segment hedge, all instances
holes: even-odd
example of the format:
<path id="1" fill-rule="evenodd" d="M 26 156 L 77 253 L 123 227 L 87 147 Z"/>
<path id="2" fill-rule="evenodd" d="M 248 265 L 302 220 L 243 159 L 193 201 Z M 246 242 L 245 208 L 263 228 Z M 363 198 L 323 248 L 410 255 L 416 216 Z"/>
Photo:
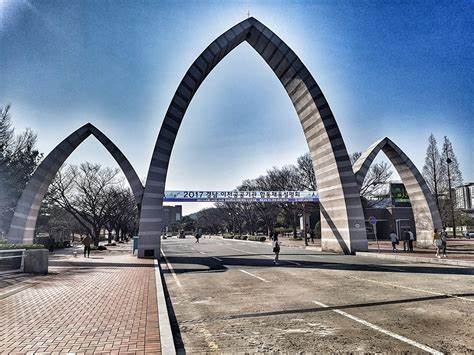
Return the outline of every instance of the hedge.
<path id="1" fill-rule="evenodd" d="M 4 243 L 0 243 L 0 250 L 22 249 L 44 249 L 45 247 L 41 244 L 20 244 Z"/>
<path id="2" fill-rule="evenodd" d="M 261 236 L 248 236 L 248 240 L 253 241 L 265 242 L 266 238 L 267 237 Z"/>

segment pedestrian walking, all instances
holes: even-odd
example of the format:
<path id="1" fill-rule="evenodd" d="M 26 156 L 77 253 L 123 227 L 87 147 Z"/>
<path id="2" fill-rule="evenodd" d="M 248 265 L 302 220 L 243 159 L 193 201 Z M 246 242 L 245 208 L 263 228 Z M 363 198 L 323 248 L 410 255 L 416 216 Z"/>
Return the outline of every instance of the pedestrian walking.
<path id="1" fill-rule="evenodd" d="M 445 227 L 443 227 L 443 230 L 440 235 L 441 239 L 441 249 L 443 253 L 443 257 L 446 258 L 447 258 L 446 249 L 447 251 L 447 232 Z"/>
<path id="2" fill-rule="evenodd" d="M 441 235 L 435 227 L 433 235 L 433 241 L 434 245 L 436 248 L 436 257 L 441 258 L 440 253 L 442 246 L 442 242 Z"/>
<path id="3" fill-rule="evenodd" d="M 274 261 L 273 261 L 275 265 L 278 265 L 280 249 L 280 243 L 278 239 L 278 234 L 275 232 L 273 232 L 272 235 L 272 248 L 274 255 L 275 253 Z"/>
<path id="4" fill-rule="evenodd" d="M 198 231 L 195 235 L 196 240 L 195 243 L 199 243 L 199 238 L 200 240 L 201 236 L 199 232 Z"/>
<path id="5" fill-rule="evenodd" d="M 84 257 L 86 257 L 86 253 L 88 258 L 90 257 L 91 245 L 91 237 L 88 235 L 87 235 L 82 239 L 82 243 L 84 246 Z"/>
<path id="6" fill-rule="evenodd" d="M 407 252 L 409 249 L 409 239 L 408 230 L 403 230 L 401 234 L 401 238 L 403 242 L 403 248 L 404 252 Z"/>
<path id="7" fill-rule="evenodd" d="M 48 239 L 48 249 L 50 253 L 53 253 L 54 251 L 55 244 L 55 240 L 53 236 L 50 235 Z"/>
<path id="8" fill-rule="evenodd" d="M 397 250 L 396 245 L 399 244 L 399 240 L 397 234 L 396 235 L 395 231 L 392 231 L 389 236 L 390 239 L 392 244 L 392 250 L 393 252 L 397 252 Z"/>
<path id="9" fill-rule="evenodd" d="M 409 245 L 409 251 L 412 252 L 413 252 L 413 244 L 415 239 L 414 234 L 409 228 L 407 232 L 408 233 Z"/>

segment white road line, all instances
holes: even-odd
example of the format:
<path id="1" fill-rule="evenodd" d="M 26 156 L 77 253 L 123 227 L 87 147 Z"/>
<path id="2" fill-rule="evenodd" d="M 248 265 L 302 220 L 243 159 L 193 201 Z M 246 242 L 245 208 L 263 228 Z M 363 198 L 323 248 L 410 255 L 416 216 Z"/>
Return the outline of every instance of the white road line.
<path id="1" fill-rule="evenodd" d="M 364 325 L 372 329 L 380 332 L 394 338 L 413 346 L 418 348 L 431 354 L 443 355 L 443 353 L 427 346 L 405 337 L 384 329 L 376 325 L 357 317 L 338 309 L 332 309 L 330 310 L 348 318 Z M 312 302 L 324 308 L 329 308 L 330 306 L 317 301 Z"/>
<path id="2" fill-rule="evenodd" d="M 221 262 L 223 261 L 223 260 L 217 257 L 212 256 L 210 257 Z"/>
<path id="3" fill-rule="evenodd" d="M 251 252 L 246 251 L 234 248 L 228 247 L 231 249 L 251 255 L 259 255 L 265 258 L 272 259 L 273 261 L 274 257 L 266 255 L 261 255 L 261 253 Z M 299 266 L 301 266 L 301 264 L 297 262 L 289 260 L 281 260 L 281 262 L 285 262 Z"/>
<path id="4" fill-rule="evenodd" d="M 164 252 L 162 248 L 161 251 L 161 252 L 165 260 L 165 262 L 169 271 L 170 271 L 173 277 L 173 278 L 178 286 L 178 287 L 182 288 L 182 285 L 179 280 L 173 268 L 169 262 L 167 258 L 165 253 Z"/>
<path id="5" fill-rule="evenodd" d="M 283 262 L 287 262 L 298 266 L 302 266 L 301 265 L 300 263 L 289 260 L 283 260 Z"/>
<path id="6" fill-rule="evenodd" d="M 269 281 L 263 278 L 253 274 L 244 270 L 240 269 L 239 271 L 240 271 L 251 276 L 260 280 L 264 282 L 268 283 Z"/>
<path id="7" fill-rule="evenodd" d="M 349 276 L 351 278 L 356 279 L 360 281 L 368 281 L 374 283 L 380 284 L 393 287 L 398 288 L 406 289 L 418 292 L 441 296 L 445 296 L 471 302 L 474 302 L 474 299 L 471 299 L 459 296 L 454 295 L 447 293 L 443 293 L 437 292 L 421 289 L 404 286 L 387 282 L 380 281 Z"/>

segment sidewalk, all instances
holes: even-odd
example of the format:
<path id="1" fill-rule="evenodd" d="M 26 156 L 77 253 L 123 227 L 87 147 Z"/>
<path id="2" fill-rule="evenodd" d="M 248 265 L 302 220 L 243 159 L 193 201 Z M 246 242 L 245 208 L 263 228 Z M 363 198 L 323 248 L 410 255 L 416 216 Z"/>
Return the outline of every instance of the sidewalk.
<path id="1" fill-rule="evenodd" d="M 130 244 L 119 245 L 110 251 L 91 253 L 89 260 L 80 254 L 74 258 L 71 249 L 62 250 L 50 257 L 50 274 L 46 276 L 32 277 L 25 280 L 25 275 L 19 276 L 16 284 L 10 279 L 0 290 L 0 353 L 28 354 L 39 353 L 57 354 L 62 353 L 90 354 L 94 353 L 121 354 L 161 354 L 154 260 L 138 259 L 130 253 Z"/>
<path id="2" fill-rule="evenodd" d="M 402 241 L 397 247 L 397 252 L 393 253 L 391 243 L 388 241 L 379 241 L 380 253 L 378 250 L 376 241 L 369 241 L 369 248 L 368 252 L 357 252 L 356 255 L 361 256 L 366 256 L 403 261 L 414 262 L 426 262 L 440 264 L 471 267 L 474 267 L 474 240 L 462 239 L 453 239 L 449 238 L 447 242 L 447 258 L 436 258 L 436 250 L 433 245 L 429 249 L 415 248 L 413 253 L 405 252 L 403 250 L 403 245 Z"/>

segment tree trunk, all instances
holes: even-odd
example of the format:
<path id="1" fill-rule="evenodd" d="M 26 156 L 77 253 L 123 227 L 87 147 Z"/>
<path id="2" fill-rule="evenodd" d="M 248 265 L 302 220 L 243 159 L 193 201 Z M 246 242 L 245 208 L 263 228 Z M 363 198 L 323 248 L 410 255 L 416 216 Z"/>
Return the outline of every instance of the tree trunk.
<path id="1" fill-rule="evenodd" d="M 97 247 L 99 246 L 100 238 L 100 229 L 94 228 L 93 233 L 93 237 L 92 235 L 94 246 Z"/>

